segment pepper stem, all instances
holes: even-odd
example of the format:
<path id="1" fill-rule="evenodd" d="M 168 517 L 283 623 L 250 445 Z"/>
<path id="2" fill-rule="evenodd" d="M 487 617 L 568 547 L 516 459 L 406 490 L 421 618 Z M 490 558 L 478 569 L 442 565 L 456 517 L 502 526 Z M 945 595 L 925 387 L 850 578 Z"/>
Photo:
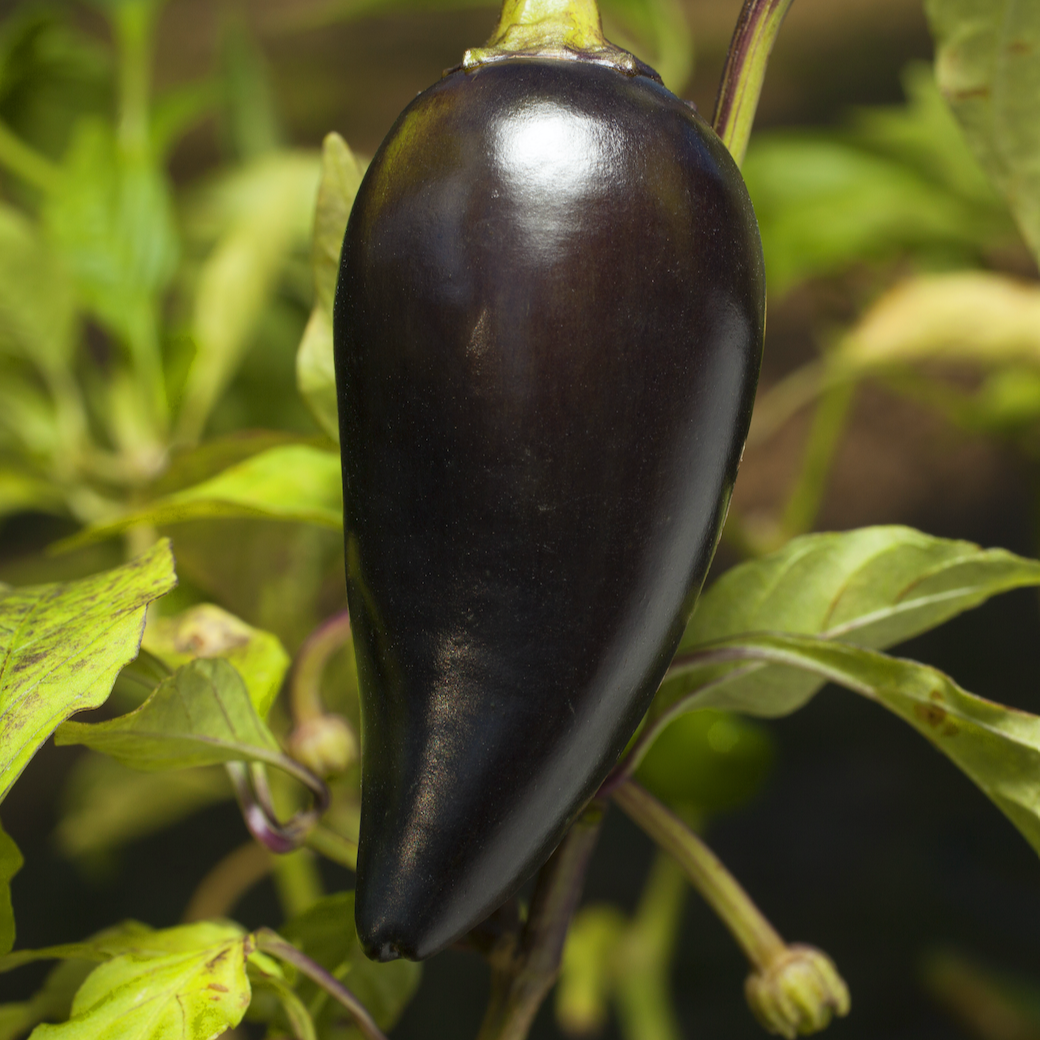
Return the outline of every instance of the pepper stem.
<path id="1" fill-rule="evenodd" d="M 764 80 L 769 57 L 784 18 L 793 0 L 745 0 L 730 46 L 717 100 L 713 123 L 714 130 L 722 140 L 739 166 L 743 162 Z"/>
<path id="2" fill-rule="evenodd" d="M 461 67 L 468 70 L 499 60 L 521 56 L 531 56 L 590 61 L 611 66 L 631 75 L 647 71 L 630 53 L 610 43 L 603 36 L 600 16 L 596 0 L 504 0 L 499 23 L 485 47 L 466 50 Z"/>

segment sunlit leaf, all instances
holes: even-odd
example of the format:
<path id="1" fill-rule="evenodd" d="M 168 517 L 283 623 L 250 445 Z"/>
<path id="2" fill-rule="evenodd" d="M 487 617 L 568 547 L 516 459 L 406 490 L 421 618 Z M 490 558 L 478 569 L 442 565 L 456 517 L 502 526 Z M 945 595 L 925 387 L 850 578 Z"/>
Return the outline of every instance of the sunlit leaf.
<path id="1" fill-rule="evenodd" d="M 89 973 L 94 970 L 95 962 L 69 959 L 60 963 L 48 974 L 41 989 L 28 1000 L 19 1003 L 0 1005 L 0 1040 L 13 1040 L 24 1035 L 39 1022 L 64 1020 L 69 1016 L 74 995 Z"/>
<path id="2" fill-rule="evenodd" d="M 882 704 L 911 725 L 956 764 L 1002 810 L 1040 854 L 1040 718 L 967 693 L 937 669 L 837 641 L 788 635 L 748 634 L 711 644 L 710 649 L 723 653 L 730 649 L 745 658 L 810 672 L 817 688 L 824 682 L 835 682 Z M 776 715 L 790 710 L 781 699 L 773 698 Z"/>
<path id="3" fill-rule="evenodd" d="M 942 275 L 924 276 L 903 281 L 877 301 L 843 340 L 836 360 L 856 368 L 861 368 L 934 358 L 998 365 L 1013 361 L 1040 362 L 1040 287 L 991 272 L 966 271 Z"/>
<path id="4" fill-rule="evenodd" d="M 1040 90 L 1040 6 L 1032 0 L 926 0 L 925 7 L 937 45 L 936 72 L 939 85 L 961 124 L 974 153 L 1007 200 L 1027 241 L 1040 257 L 1040 126 L 1036 108 Z"/>
<path id="5" fill-rule="evenodd" d="M 308 241 L 319 176 L 318 158 L 308 153 L 278 152 L 262 157 L 218 185 L 201 205 L 223 229 L 199 276 L 194 307 L 193 330 L 198 349 L 187 377 L 178 423 L 181 440 L 189 442 L 199 439 L 211 410 L 239 366 L 250 341 L 250 336 L 290 252 Z"/>
<path id="6" fill-rule="evenodd" d="M 0 957 L 0 972 L 7 972 L 27 964 L 44 960 L 83 960 L 95 962 L 105 961 L 131 950 L 146 949 L 156 933 L 148 926 L 133 920 L 128 920 L 96 934 L 83 942 L 68 943 L 37 949 L 15 951 Z M 164 947 L 156 952 L 165 952 Z"/>
<path id="7" fill-rule="evenodd" d="M 23 865 L 24 861 L 20 851 L 13 839 L 0 828 L 0 954 L 5 954 L 13 948 L 15 937 L 15 919 L 11 903 L 10 882 Z"/>
<path id="8" fill-rule="evenodd" d="M 138 653 L 148 604 L 173 588 L 175 581 L 170 544 L 163 540 L 147 553 L 117 569 L 76 582 L 0 591 L 0 799 L 5 795 L 33 755 L 60 722 L 76 712 L 103 704 L 121 667 Z"/>
<path id="9" fill-rule="evenodd" d="M 309 957 L 324 967 L 349 988 L 370 1013 L 382 1030 L 388 1029 L 395 1023 L 417 988 L 421 975 L 421 965 L 404 959 L 386 963 L 372 962 L 364 955 L 357 937 L 354 922 L 354 893 L 349 891 L 328 896 L 283 926 L 281 934 Z M 349 1021 L 347 1013 L 312 982 L 301 979 L 297 988 L 304 1001 L 322 1010 L 315 1012 L 315 1020 L 322 1035 L 338 1020 Z"/>
<path id="10" fill-rule="evenodd" d="M 245 968 L 248 940 L 237 924 L 207 922 L 142 935 L 135 946 L 94 969 L 76 993 L 68 1022 L 57 1025 L 41 1024 L 31 1035 L 39 1040 L 212 1040 L 240 1022 L 250 1001 L 251 991 Z"/>
<path id="11" fill-rule="evenodd" d="M 292 444 L 304 443 L 305 439 L 286 431 L 276 430 L 242 430 L 220 437 L 211 438 L 196 446 L 174 450 L 171 454 L 167 468 L 158 479 L 146 489 L 150 497 L 162 497 L 191 487 L 215 476 L 235 465 L 272 448 Z"/>
<path id="12" fill-rule="evenodd" d="M 778 552 L 744 563 L 725 573 L 702 597 L 680 645 L 679 656 L 701 646 L 748 632 L 785 632 L 817 636 L 880 649 L 899 643 L 930 629 L 1000 593 L 1019 587 L 1040 585 L 1040 564 L 999 549 L 984 550 L 971 543 L 935 538 L 909 528 L 886 525 L 839 533 L 813 534 L 794 539 Z M 711 685 L 703 673 L 696 678 L 697 694 L 689 701 L 692 678 L 681 670 L 667 675 L 652 704 L 647 721 L 647 732 L 654 732 L 681 707 L 732 709 L 757 716 L 785 715 L 806 703 L 823 682 L 812 675 L 780 665 L 745 662 L 713 666 Z"/>
<path id="13" fill-rule="evenodd" d="M 340 462 L 337 454 L 306 445 L 287 445 L 274 448 L 252 457 L 195 486 L 153 501 L 143 508 L 112 521 L 95 525 L 61 543 L 61 547 L 68 548 L 113 535 L 137 524 L 166 525 L 201 519 L 254 517 L 277 520 L 307 522 L 334 529 L 342 525 L 342 498 Z"/>
<path id="14" fill-rule="evenodd" d="M 311 254 L 316 296 L 315 304 L 297 355 L 297 381 L 301 393 L 322 429 L 337 441 L 339 436 L 333 357 L 332 321 L 334 296 L 344 235 L 352 204 L 360 183 L 363 170 L 341 135 L 330 133 L 325 139 L 323 147 L 322 176 L 318 194 Z"/>
<path id="15" fill-rule="evenodd" d="M 59 745 L 82 743 L 130 767 L 147 772 L 192 767 L 232 761 L 257 760 L 284 767 L 286 760 L 274 736 L 257 714 L 244 683 L 232 665 L 222 658 L 200 659 L 189 662 L 161 684 L 140 708 L 114 719 L 93 724 L 66 722 L 55 732 L 55 743 Z"/>
<path id="16" fill-rule="evenodd" d="M 222 657 L 230 661 L 245 683 L 257 712 L 261 718 L 265 718 L 281 686 L 290 662 L 288 655 L 276 636 L 251 626 L 221 608 L 211 604 L 200 604 L 178 615 L 153 618 L 146 628 L 142 646 L 174 669 L 196 658 Z"/>
<path id="17" fill-rule="evenodd" d="M 339 437 L 338 412 L 334 365 L 332 320 L 320 304 L 316 304 L 307 323 L 297 354 L 296 371 L 298 388 L 316 422 L 328 436 L 337 441 Z"/>
<path id="18" fill-rule="evenodd" d="M 106 756 L 90 754 L 78 758 L 65 781 L 60 820 L 54 834 L 59 849 L 69 857 L 87 860 L 102 856 L 143 837 L 164 829 L 206 807 L 232 797 L 233 793 L 224 770 L 216 767 L 155 773 L 142 773 L 131 769 Z"/>
<path id="19" fill-rule="evenodd" d="M 364 170 L 344 139 L 338 133 L 329 133 L 324 140 L 322 156 L 322 171 L 315 214 L 311 258 L 314 273 L 317 300 L 331 317 L 343 240 L 349 216 Z"/>

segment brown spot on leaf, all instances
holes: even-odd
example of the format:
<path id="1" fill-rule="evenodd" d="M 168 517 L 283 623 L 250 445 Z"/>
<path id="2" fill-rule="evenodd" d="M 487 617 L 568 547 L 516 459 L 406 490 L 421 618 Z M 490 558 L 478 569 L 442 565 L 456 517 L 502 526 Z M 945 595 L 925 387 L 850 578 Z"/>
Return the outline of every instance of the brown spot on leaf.
<path id="1" fill-rule="evenodd" d="M 988 98 L 991 94 L 991 90 L 989 86 L 980 86 L 973 89 L 949 91 L 949 99 L 955 102 L 968 100 L 978 98 Z"/>
<path id="2" fill-rule="evenodd" d="M 1009 54 L 1017 55 L 1027 55 L 1033 52 L 1033 45 L 1030 41 L 1022 40 L 1011 41 L 1007 48 Z"/>
<path id="3" fill-rule="evenodd" d="M 942 708 L 935 705 L 927 704 L 917 704 L 914 709 L 915 713 L 920 720 L 935 728 L 939 728 L 946 722 L 947 716 L 947 712 Z"/>
<path id="4" fill-rule="evenodd" d="M 207 988 L 213 990 L 223 993 L 229 992 L 228 988 L 221 984 L 215 983 L 210 983 Z"/>

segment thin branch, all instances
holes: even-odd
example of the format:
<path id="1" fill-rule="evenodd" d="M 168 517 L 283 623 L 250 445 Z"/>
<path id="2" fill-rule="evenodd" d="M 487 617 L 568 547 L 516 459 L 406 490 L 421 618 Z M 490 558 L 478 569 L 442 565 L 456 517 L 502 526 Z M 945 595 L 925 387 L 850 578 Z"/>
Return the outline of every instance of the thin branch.
<path id="1" fill-rule="evenodd" d="M 507 934 L 500 948 L 491 950 L 492 980 L 491 995 L 478 1040 L 524 1040 L 538 1010 L 555 981 L 559 971 L 564 942 L 572 917 L 580 898 L 588 865 L 599 834 L 604 810 L 601 803 L 593 802 L 573 826 L 539 874 L 527 921 L 518 942 Z"/>
<path id="2" fill-rule="evenodd" d="M 272 868 L 272 857 L 265 847 L 250 839 L 221 859 L 202 879 L 191 897 L 183 917 L 185 923 L 229 916 L 231 911 L 242 896 L 257 883 L 269 874 Z"/>
<path id="3" fill-rule="evenodd" d="M 724 923 L 756 969 L 764 971 L 783 957 L 787 949 L 783 940 L 740 885 L 711 850 L 686 824 L 635 782 L 628 781 L 613 789 L 612 797 L 622 810 L 664 850 L 675 858 L 693 885 Z"/>
<path id="4" fill-rule="evenodd" d="M 258 949 L 273 955 L 290 964 L 322 988 L 348 1010 L 362 1034 L 369 1040 L 388 1040 L 365 1007 L 352 992 L 329 972 L 271 929 L 261 928 L 255 933 Z"/>
<path id="5" fill-rule="evenodd" d="M 343 611 L 328 619 L 308 637 L 299 651 L 294 664 L 290 687 L 290 702 L 294 725 L 298 726 L 307 721 L 321 717 L 326 713 L 321 696 L 321 680 L 329 660 L 333 654 L 348 642 L 351 632 L 349 612 Z"/>
<path id="6" fill-rule="evenodd" d="M 743 162 L 764 80 L 769 56 L 792 0 L 745 0 L 730 46 L 717 101 L 713 124 L 715 130 L 739 165 Z"/>
<path id="7" fill-rule="evenodd" d="M 230 778 L 246 824 L 251 834 L 272 853 L 284 854 L 304 845 L 308 833 L 328 807 L 330 798 L 327 786 L 301 765 L 285 756 L 285 770 L 308 787 L 314 795 L 314 803 L 310 809 L 297 813 L 286 823 L 281 823 L 276 816 L 262 763 L 227 762 L 225 767 Z"/>

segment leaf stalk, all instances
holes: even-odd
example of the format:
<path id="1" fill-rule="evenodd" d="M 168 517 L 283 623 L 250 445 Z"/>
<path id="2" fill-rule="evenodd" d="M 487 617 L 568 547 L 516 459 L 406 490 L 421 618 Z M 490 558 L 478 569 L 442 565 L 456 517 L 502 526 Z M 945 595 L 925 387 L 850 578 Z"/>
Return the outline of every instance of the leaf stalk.
<path id="1" fill-rule="evenodd" d="M 714 129 L 739 165 L 743 163 L 763 84 L 769 57 L 785 16 L 793 0 L 745 0 L 729 49 L 718 96 L 713 121 Z"/>

